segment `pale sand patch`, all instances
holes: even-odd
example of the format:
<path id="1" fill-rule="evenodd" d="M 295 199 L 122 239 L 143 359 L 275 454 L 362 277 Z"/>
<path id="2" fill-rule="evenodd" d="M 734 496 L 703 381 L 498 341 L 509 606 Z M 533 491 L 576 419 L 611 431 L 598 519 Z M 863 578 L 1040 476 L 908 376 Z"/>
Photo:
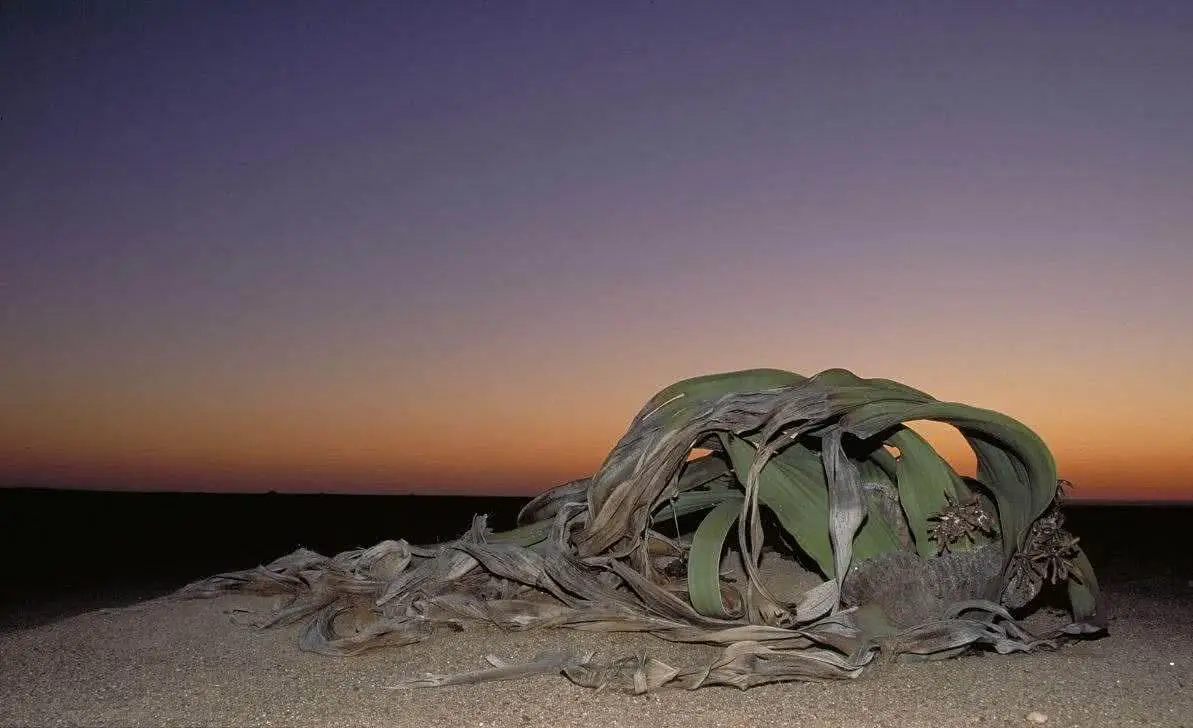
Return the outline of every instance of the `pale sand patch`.
<path id="1" fill-rule="evenodd" d="M 792 683 L 751 689 L 709 688 L 691 692 L 672 689 L 641 697 L 572 686 L 563 676 L 414 691 L 384 691 L 394 678 L 429 671 L 462 671 L 481 667 L 484 653 L 525 661 L 547 648 L 593 649 L 610 658 L 646 651 L 675 665 L 706 661 L 716 649 L 669 644 L 649 636 L 588 633 L 567 630 L 509 633 L 474 623 L 461 633 L 442 632 L 423 644 L 380 650 L 349 658 L 332 658 L 300 652 L 297 647 L 297 627 L 256 631 L 230 624 L 226 611 L 236 607 L 264 608 L 269 600 L 247 597 L 152 605 L 138 611 L 84 614 L 39 627 L 0 635 L 0 726 L 489 726 L 910 726 L 1030 725 L 1026 716 L 1035 710 L 1048 716 L 1047 726 L 1193 726 L 1193 591 L 1186 584 L 1107 589 L 1112 635 L 1105 639 L 1066 646 L 1057 652 L 1010 656 L 982 655 L 936 663 L 883 665 L 857 680 L 816 684 Z"/>

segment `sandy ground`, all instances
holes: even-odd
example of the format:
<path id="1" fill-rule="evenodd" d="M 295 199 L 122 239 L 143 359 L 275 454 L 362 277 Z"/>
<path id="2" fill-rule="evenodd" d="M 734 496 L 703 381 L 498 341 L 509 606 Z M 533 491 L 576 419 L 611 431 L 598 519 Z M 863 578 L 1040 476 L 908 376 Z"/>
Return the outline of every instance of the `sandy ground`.
<path id="1" fill-rule="evenodd" d="M 133 611 L 92 612 L 0 635 L 0 725 L 5 726 L 567 726 L 909 726 L 1033 725 L 1029 713 L 1043 713 L 1049 726 L 1193 726 L 1193 583 L 1182 580 L 1128 584 L 1107 588 L 1112 634 L 1104 639 L 1068 645 L 1057 652 L 1006 656 L 987 654 L 928 664 L 885 664 L 853 681 L 771 685 L 745 691 L 719 687 L 690 691 L 670 689 L 644 696 L 592 691 L 551 676 L 473 686 L 398 691 L 383 689 L 398 676 L 477 669 L 486 653 L 526 661 L 547 648 L 570 647 L 617 657 L 648 651 L 675 665 L 708 660 L 714 650 L 670 644 L 643 635 L 608 635 L 561 630 L 509 633 L 477 624 L 460 633 L 441 633 L 421 644 L 337 659 L 303 652 L 297 648 L 297 627 L 257 631 L 231 624 L 227 612 L 237 607 L 264 608 L 268 600 L 240 596 L 180 603 L 158 603 Z"/>

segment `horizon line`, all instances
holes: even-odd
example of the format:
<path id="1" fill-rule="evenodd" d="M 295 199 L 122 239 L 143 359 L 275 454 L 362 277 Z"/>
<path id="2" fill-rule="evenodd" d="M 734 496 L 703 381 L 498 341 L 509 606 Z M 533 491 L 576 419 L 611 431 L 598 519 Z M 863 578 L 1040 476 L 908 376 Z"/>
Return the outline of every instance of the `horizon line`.
<path id="1" fill-rule="evenodd" d="M 0 490 L 11 492 L 34 492 L 96 493 L 142 495 L 251 496 L 337 496 L 447 498 L 488 498 L 531 499 L 550 489 L 534 493 L 499 493 L 457 492 L 453 491 L 434 493 L 400 490 L 353 490 L 333 491 L 311 490 L 204 490 L 116 488 L 76 486 L 20 485 L 10 485 L 0 484 Z M 1084 498 L 1069 496 L 1063 500 L 1063 505 L 1082 506 L 1182 507 L 1193 507 L 1193 499 L 1166 499 L 1144 498 L 1121 499 L 1109 498 Z"/>

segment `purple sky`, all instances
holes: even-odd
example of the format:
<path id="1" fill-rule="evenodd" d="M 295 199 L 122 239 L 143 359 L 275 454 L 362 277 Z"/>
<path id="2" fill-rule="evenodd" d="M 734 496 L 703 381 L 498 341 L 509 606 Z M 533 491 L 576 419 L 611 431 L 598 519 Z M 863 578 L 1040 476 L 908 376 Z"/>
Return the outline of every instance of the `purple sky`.
<path id="1" fill-rule="evenodd" d="M 115 487 L 388 489 L 527 493 L 592 471 L 645 399 L 670 381 L 722 369 L 772 365 L 809 374 L 832 365 L 901 380 L 942 397 L 999 409 L 1039 430 L 1087 497 L 1192 497 L 1193 294 L 1193 4 L 1184 2 L 919 3 L 681 2 L 28 2 L 0 8 L 0 481 Z"/>

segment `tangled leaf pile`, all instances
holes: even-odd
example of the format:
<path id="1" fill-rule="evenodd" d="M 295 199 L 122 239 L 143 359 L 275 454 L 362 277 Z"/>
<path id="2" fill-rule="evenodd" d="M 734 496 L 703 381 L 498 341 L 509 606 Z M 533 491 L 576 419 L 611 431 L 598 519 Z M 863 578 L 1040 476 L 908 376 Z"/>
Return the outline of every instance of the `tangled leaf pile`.
<path id="1" fill-rule="evenodd" d="M 462 538 L 431 548 L 390 541 L 328 557 L 303 549 L 251 570 L 222 574 L 187 585 L 175 596 L 186 598 L 244 592 L 285 597 L 272 612 L 250 620 L 258 628 L 304 621 L 301 648 L 334 656 L 425 640 L 439 628 L 460 629 L 466 620 L 485 620 L 511 630 L 547 627 L 648 632 L 667 640 L 722 645 L 723 653 L 709 664 L 677 668 L 642 655 L 603 664 L 589 654 L 552 653 L 524 665 L 489 658 L 492 667 L 469 674 L 412 678 L 397 687 L 421 687 L 561 672 L 576 684 L 642 693 L 667 684 L 689 688 L 723 683 L 744 688 L 768 682 L 856 677 L 881 654 L 906 659 L 942 659 L 983 647 L 1003 653 L 1056 647 L 1061 641 L 1104 633 L 1097 580 L 1076 539 L 1064 531 L 1055 463 L 1043 441 L 1023 424 L 997 412 L 939 400 L 897 382 L 831 369 L 809 378 L 781 370 L 759 369 L 696 378 L 671 385 L 646 403 L 595 475 L 548 490 L 525 506 L 514 530 L 494 534 L 478 516 Z M 941 421 L 957 428 L 978 457 L 976 478 L 961 477 L 906 421 Z M 1046 635 L 1031 634 L 1011 613 L 1032 603 L 1049 583 L 1066 586 L 1073 621 Z"/>

